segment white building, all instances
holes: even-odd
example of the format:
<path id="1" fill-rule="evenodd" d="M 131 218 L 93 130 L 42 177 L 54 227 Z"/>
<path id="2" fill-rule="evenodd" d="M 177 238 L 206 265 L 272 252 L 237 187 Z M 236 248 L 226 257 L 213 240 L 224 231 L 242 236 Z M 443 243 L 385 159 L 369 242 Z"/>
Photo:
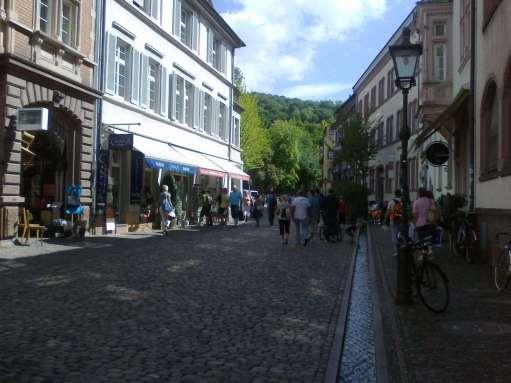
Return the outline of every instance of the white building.
<path id="1" fill-rule="evenodd" d="M 240 149 L 240 114 L 234 108 L 233 70 L 235 49 L 245 45 L 221 17 L 208 0 L 107 0 L 104 18 L 104 97 L 102 111 L 102 149 L 109 149 L 109 168 L 108 187 L 98 179 L 97 200 L 100 207 L 105 203 L 107 217 L 114 215 L 121 224 L 134 225 L 139 224 L 141 208 L 153 199 L 156 206 L 160 184 L 172 174 L 177 184 L 187 219 L 195 220 L 198 193 L 206 188 L 216 192 L 220 187 L 242 186 L 242 180 L 249 178 L 243 171 Z M 133 134 L 132 145 L 129 138 L 127 145 L 121 134 Z"/>

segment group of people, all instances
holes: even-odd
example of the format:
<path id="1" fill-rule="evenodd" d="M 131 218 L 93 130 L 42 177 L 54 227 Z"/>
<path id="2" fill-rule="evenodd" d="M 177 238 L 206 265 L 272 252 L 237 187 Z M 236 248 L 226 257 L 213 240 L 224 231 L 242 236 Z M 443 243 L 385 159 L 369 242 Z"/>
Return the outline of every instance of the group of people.
<path id="1" fill-rule="evenodd" d="M 236 185 L 233 185 L 231 193 L 227 188 L 223 188 L 216 198 L 216 202 L 208 190 L 204 190 L 201 196 L 201 209 L 199 219 L 199 224 L 201 225 L 204 219 L 206 220 L 206 225 L 211 226 L 213 225 L 213 206 L 216 205 L 216 214 L 220 221 L 220 225 L 226 225 L 228 220 L 229 207 L 235 225 L 238 225 L 239 220 L 243 218 L 243 214 L 241 210 L 242 196 Z"/>
<path id="2" fill-rule="evenodd" d="M 409 236 L 421 239 L 432 234 L 432 231 L 436 226 L 440 218 L 440 211 L 434 199 L 433 193 L 424 188 L 419 188 L 417 198 L 412 205 L 412 223 L 411 221 Z M 401 190 L 396 190 L 394 198 L 388 203 L 385 216 L 385 221 L 390 228 L 393 244 L 395 248 L 394 256 L 398 254 L 399 244 L 398 235 L 401 229 L 401 225 L 403 218 L 404 211 Z"/>

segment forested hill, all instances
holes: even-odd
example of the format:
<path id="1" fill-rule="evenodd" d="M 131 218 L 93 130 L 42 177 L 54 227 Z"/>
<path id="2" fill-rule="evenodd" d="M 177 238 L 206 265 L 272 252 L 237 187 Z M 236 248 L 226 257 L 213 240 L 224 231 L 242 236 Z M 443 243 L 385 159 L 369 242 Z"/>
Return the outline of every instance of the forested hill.
<path id="1" fill-rule="evenodd" d="M 256 97 L 259 109 L 264 126 L 269 127 L 275 120 L 292 120 L 299 121 L 304 124 L 316 124 L 325 121 L 332 120 L 334 116 L 334 112 L 341 103 L 329 101 L 307 101 L 299 99 L 254 92 L 252 94 Z"/>

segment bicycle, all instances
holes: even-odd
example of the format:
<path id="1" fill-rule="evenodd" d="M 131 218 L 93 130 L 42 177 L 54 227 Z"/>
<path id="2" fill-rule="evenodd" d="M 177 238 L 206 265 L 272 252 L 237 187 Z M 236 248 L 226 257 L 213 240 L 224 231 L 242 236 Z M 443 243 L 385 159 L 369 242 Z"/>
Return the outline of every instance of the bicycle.
<path id="1" fill-rule="evenodd" d="M 465 213 L 461 212 L 457 214 L 456 220 L 457 226 L 455 226 L 454 235 L 450 234 L 450 252 L 459 257 L 464 257 L 468 263 L 474 263 L 474 254 L 478 237 L 476 232 Z"/>
<path id="2" fill-rule="evenodd" d="M 440 267 L 432 261 L 433 257 L 432 246 L 432 240 L 433 236 L 428 236 L 415 242 L 411 240 L 404 246 L 408 246 L 412 251 L 412 258 L 411 267 L 412 281 L 415 287 L 415 292 L 419 297 L 423 304 L 431 311 L 435 313 L 442 313 L 447 309 L 450 299 L 449 285 L 447 277 Z"/>
<path id="3" fill-rule="evenodd" d="M 506 289 L 508 285 L 511 278 L 511 237 L 511 233 L 501 232 L 496 235 L 496 240 L 499 241 L 501 236 L 508 237 L 510 238 L 508 242 L 504 245 L 503 250 L 498 256 L 494 264 L 494 279 L 495 285 L 498 291 L 502 291 Z"/>

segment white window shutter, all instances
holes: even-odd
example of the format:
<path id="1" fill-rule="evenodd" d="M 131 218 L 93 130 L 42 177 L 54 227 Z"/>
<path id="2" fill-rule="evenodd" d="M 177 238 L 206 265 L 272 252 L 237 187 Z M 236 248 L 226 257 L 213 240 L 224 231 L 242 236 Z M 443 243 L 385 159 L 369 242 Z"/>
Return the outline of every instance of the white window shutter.
<path id="1" fill-rule="evenodd" d="M 114 94 L 115 92 L 115 69 L 116 65 L 115 60 L 115 55 L 117 40 L 116 36 L 111 34 L 107 33 L 106 40 L 106 65 L 105 86 L 105 90 L 107 93 Z"/>
<path id="2" fill-rule="evenodd" d="M 161 100 L 160 110 L 160 114 L 165 117 L 168 117 L 168 81 L 167 70 L 165 67 L 161 66 L 161 78 L 160 82 L 161 84 L 160 102 Z"/>
<path id="3" fill-rule="evenodd" d="M 149 85 L 148 76 L 149 64 L 149 60 L 148 56 L 144 55 L 142 55 L 141 64 L 141 83 L 140 90 L 141 88 L 140 99 L 140 105 L 143 107 L 147 108 L 149 105 L 148 95 Z"/>
<path id="4" fill-rule="evenodd" d="M 227 106 L 227 104 L 225 110 L 226 115 L 224 120 L 225 120 L 224 136 L 224 140 L 228 142 L 229 140 L 229 135 L 231 123 L 230 124 L 231 120 L 229 117 L 229 110 Z"/>
<path id="5" fill-rule="evenodd" d="M 174 12 L 173 17 L 174 35 L 178 37 L 180 36 L 181 24 L 181 0 L 174 0 Z"/>
<path id="6" fill-rule="evenodd" d="M 214 37 L 213 33 L 211 29 L 208 29 L 207 44 L 207 62 L 213 64 L 213 51 Z"/>
<path id="7" fill-rule="evenodd" d="M 198 51 L 199 37 L 199 23 L 198 16 L 194 11 L 193 15 L 192 28 L 192 49 L 196 51 Z"/>
<path id="8" fill-rule="evenodd" d="M 159 0 L 151 0 L 151 15 L 154 19 L 159 20 Z"/>
<path id="9" fill-rule="evenodd" d="M 214 134 L 217 138 L 219 136 L 220 132 L 219 110 L 219 101 L 215 99 L 213 101 L 213 120 Z"/>
<path id="10" fill-rule="evenodd" d="M 131 103 L 138 104 L 140 100 L 140 52 L 132 48 L 132 54 L 131 77 Z"/>
<path id="11" fill-rule="evenodd" d="M 193 106 L 194 114 L 194 129 L 199 130 L 201 125 L 200 120 L 200 92 L 198 88 L 194 86 L 194 108 Z"/>
<path id="12" fill-rule="evenodd" d="M 221 71 L 222 73 L 226 73 L 226 58 L 227 52 L 226 47 L 222 42 L 220 51 L 221 57 Z"/>
<path id="13" fill-rule="evenodd" d="M 176 91 L 177 81 L 176 74 L 177 73 L 173 72 L 170 77 L 171 77 L 170 95 L 171 97 L 170 108 L 171 108 L 170 112 L 170 116 L 172 120 L 176 120 Z"/>
<path id="14" fill-rule="evenodd" d="M 203 91 L 200 91 L 199 102 L 199 122 L 200 130 L 203 131 L 205 130 L 204 123 L 204 104 L 205 100 L 204 93 Z"/>

